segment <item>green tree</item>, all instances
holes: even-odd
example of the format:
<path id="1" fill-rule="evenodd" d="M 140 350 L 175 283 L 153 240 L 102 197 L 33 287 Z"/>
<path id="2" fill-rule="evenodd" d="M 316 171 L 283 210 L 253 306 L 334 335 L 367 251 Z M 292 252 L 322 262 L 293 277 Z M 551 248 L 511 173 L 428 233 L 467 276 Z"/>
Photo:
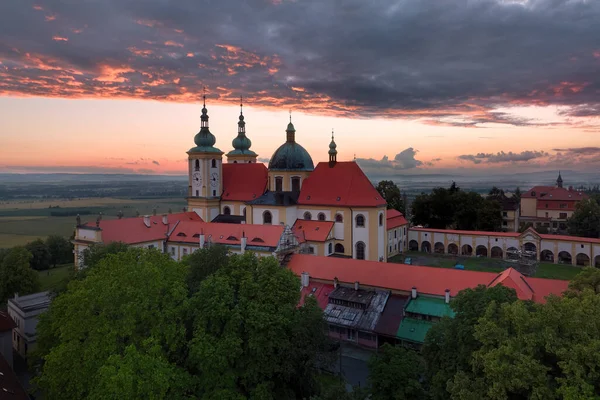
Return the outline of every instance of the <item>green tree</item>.
<path id="1" fill-rule="evenodd" d="M 490 199 L 501 201 L 505 198 L 505 194 L 503 190 L 498 188 L 495 186 L 493 186 L 493 187 L 488 194 L 487 198 Z"/>
<path id="2" fill-rule="evenodd" d="M 393 181 L 389 180 L 381 180 L 376 187 L 377 190 L 386 201 L 388 209 L 394 209 L 403 213 L 405 213 L 405 204 L 404 204 L 400 189 Z"/>
<path id="3" fill-rule="evenodd" d="M 40 290 L 40 284 L 38 275 L 30 266 L 31 253 L 23 247 L 14 247 L 6 252 L 0 263 L 0 304 L 3 304 L 16 293 L 23 295 L 34 293 Z"/>
<path id="4" fill-rule="evenodd" d="M 477 211 L 477 229 L 484 231 L 498 231 L 501 229 L 502 221 L 502 207 L 499 201 L 487 199 L 483 199 L 480 207 Z"/>
<path id="5" fill-rule="evenodd" d="M 64 264 L 73 262 L 73 246 L 68 240 L 61 236 L 57 235 L 49 235 L 46 240 L 46 245 L 50 253 L 50 262 L 53 267 L 56 267 L 57 264 Z"/>
<path id="6" fill-rule="evenodd" d="M 456 191 L 451 198 L 451 206 L 453 210 L 453 224 L 455 229 L 464 230 L 473 230 L 477 229 L 479 213 L 485 201 L 478 193 L 472 192 Z"/>
<path id="7" fill-rule="evenodd" d="M 520 187 L 517 187 L 514 192 L 513 197 L 517 198 L 519 200 L 521 199 L 522 193 L 520 189 Z"/>
<path id="8" fill-rule="evenodd" d="M 573 235 L 594 238 L 600 237 L 600 205 L 593 199 L 584 199 L 577 203 L 573 214 L 567 221 L 567 226 L 569 233 Z"/>
<path id="9" fill-rule="evenodd" d="M 204 279 L 226 265 L 229 261 L 228 250 L 225 246 L 219 245 L 212 245 L 203 249 L 196 250 L 183 261 L 189 265 L 188 286 L 191 294 L 195 293 Z"/>
<path id="10" fill-rule="evenodd" d="M 427 367 L 427 376 L 429 383 L 429 395 L 433 400 L 450 399 L 450 395 L 447 389 L 447 383 L 452 380 L 457 372 L 471 369 L 472 354 L 481 347 L 480 342 L 475 339 L 474 335 L 476 323 L 485 313 L 491 303 L 499 304 L 516 302 L 517 298 L 515 290 L 499 285 L 489 288 L 481 285 L 473 289 L 466 289 L 462 291 L 452 300 L 451 305 L 456 314 L 454 318 L 444 318 L 430 329 L 426 336 L 422 351 Z"/>
<path id="11" fill-rule="evenodd" d="M 122 242 L 112 242 L 107 244 L 94 244 L 90 246 L 83 251 L 83 263 L 86 269 L 92 268 L 102 260 L 109 254 L 116 254 L 120 253 L 125 252 L 129 249 L 128 245 Z"/>
<path id="12" fill-rule="evenodd" d="M 425 371 L 425 365 L 421 356 L 413 350 L 407 349 L 401 346 L 392 346 L 386 343 L 375 356 L 372 357 L 369 363 L 369 381 L 373 400 L 388 400 L 390 399 L 399 400 L 425 399 L 425 391 L 422 385 L 421 381 Z"/>
<path id="13" fill-rule="evenodd" d="M 438 188 L 434 188 L 431 194 L 427 194 L 423 193 L 417 196 L 412 203 L 412 208 L 411 212 L 413 224 L 426 226 L 431 228 L 444 229 L 451 225 L 454 221 L 454 205 L 453 194 L 457 193 L 460 189 L 456 187 L 452 189 Z"/>
<path id="14" fill-rule="evenodd" d="M 600 296 L 590 290 L 586 290 L 578 297 L 561 297 L 551 296 L 545 304 L 518 301 L 508 304 L 491 303 L 476 327 L 474 336 L 482 345 L 473 355 L 472 368 L 458 372 L 448 387 L 453 399 L 461 400 L 466 399 L 596 399 L 600 398 L 600 343 L 598 339 L 600 333 Z"/>
<path id="15" fill-rule="evenodd" d="M 592 267 L 586 267 L 571 280 L 569 284 L 569 289 L 566 293 L 571 296 L 578 295 L 587 289 L 588 290 L 593 290 L 596 294 L 600 294 L 600 269 Z"/>
<path id="16" fill-rule="evenodd" d="M 182 366 L 186 352 L 186 325 L 185 320 L 188 304 L 186 280 L 187 267 L 154 250 L 131 249 L 126 252 L 108 255 L 90 269 L 85 279 L 72 281 L 66 291 L 55 298 L 48 312 L 42 315 L 37 328 L 38 338 L 38 356 L 42 359 L 41 374 L 35 381 L 47 399 L 100 399 L 117 398 L 140 399 L 185 399 L 192 388 L 191 378 Z"/>
<path id="17" fill-rule="evenodd" d="M 50 268 L 51 262 L 51 256 L 50 251 L 48 247 L 45 242 L 41 239 L 36 239 L 25 246 L 28 251 L 33 255 L 30 261 L 31 268 L 38 270 L 45 270 Z"/>
<path id="18" fill-rule="evenodd" d="M 306 398 L 318 393 L 315 378 L 315 365 L 320 353 L 328 344 L 322 312 L 312 297 L 303 307 L 297 307 L 299 299 L 299 280 L 291 271 L 281 268 L 276 259 L 271 257 L 259 259 L 250 252 L 243 255 L 232 255 L 228 263 L 202 281 L 198 290 L 192 298 L 193 326 L 193 337 L 190 344 L 189 366 L 191 371 L 199 380 L 197 397 L 204 399 L 283 399 Z"/>

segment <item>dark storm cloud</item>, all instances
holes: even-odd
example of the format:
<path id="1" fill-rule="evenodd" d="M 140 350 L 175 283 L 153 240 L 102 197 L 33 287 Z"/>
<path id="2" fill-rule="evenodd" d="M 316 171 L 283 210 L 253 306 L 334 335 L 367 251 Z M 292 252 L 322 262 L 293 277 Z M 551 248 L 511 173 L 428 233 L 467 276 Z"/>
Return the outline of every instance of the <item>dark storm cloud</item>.
<path id="1" fill-rule="evenodd" d="M 458 160 L 469 161 L 477 164 L 484 163 L 496 163 L 519 162 L 524 162 L 548 156 L 548 153 L 541 151 L 525 151 L 518 153 L 500 151 L 496 153 L 479 153 L 472 155 L 462 155 L 458 156 Z"/>
<path id="2" fill-rule="evenodd" d="M 333 2 L 317 0 L 270 2 L 262 0 L 234 1 L 91 0 L 86 2 L 9 0 L 0 2 L 0 94 L 77 97 L 127 97 L 189 102 L 198 100 L 205 85 L 211 98 L 235 102 L 242 93 L 250 104 L 269 106 L 295 106 L 310 112 L 362 117 L 377 116 L 420 118 L 432 124 L 473 127 L 486 123 L 537 125 L 535 121 L 492 111 L 497 107 L 511 105 L 566 105 L 565 116 L 598 116 L 600 81 L 600 1 L 532 0 L 522 3 L 490 0 L 468 1 L 460 0 L 367 2 L 356 0 Z"/>

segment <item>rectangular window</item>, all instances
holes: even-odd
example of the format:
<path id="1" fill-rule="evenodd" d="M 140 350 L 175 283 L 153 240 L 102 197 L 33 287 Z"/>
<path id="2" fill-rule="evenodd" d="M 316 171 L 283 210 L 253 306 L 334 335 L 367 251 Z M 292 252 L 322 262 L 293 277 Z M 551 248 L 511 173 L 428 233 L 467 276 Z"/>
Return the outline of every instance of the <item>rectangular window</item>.
<path id="1" fill-rule="evenodd" d="M 560 213 L 560 214 L 559 218 L 562 219 L 567 219 L 567 213 Z"/>
<path id="2" fill-rule="evenodd" d="M 507 212 L 503 212 L 503 217 L 507 217 L 508 216 Z"/>
<path id="3" fill-rule="evenodd" d="M 567 208 L 567 204 L 565 203 L 561 203 L 560 206 L 561 209 Z"/>
<path id="4" fill-rule="evenodd" d="M 213 190 L 213 196 L 216 196 L 216 190 Z"/>
<path id="5" fill-rule="evenodd" d="M 404 228 L 404 235 L 406 235 L 406 228 Z"/>
<path id="6" fill-rule="evenodd" d="M 355 331 L 352 329 L 347 329 L 347 339 L 353 341 L 355 340 L 356 336 Z"/>
<path id="7" fill-rule="evenodd" d="M 390 245 L 389 250 L 390 254 L 392 252 L 392 248 Z"/>
<path id="8" fill-rule="evenodd" d="M 187 248 L 183 248 L 183 255 L 187 255 L 188 253 L 188 249 Z"/>
<path id="9" fill-rule="evenodd" d="M 176 250 L 175 247 L 171 247 L 171 254 L 174 255 L 175 255 Z"/>
<path id="10" fill-rule="evenodd" d="M 198 197 L 199 197 L 199 190 L 196 190 L 195 192 L 195 196 Z"/>
<path id="11" fill-rule="evenodd" d="M 152 249 L 156 246 L 153 245 L 148 245 L 148 249 Z"/>
<path id="12" fill-rule="evenodd" d="M 281 177 L 275 177 L 275 191 L 279 192 L 283 191 L 282 184 L 283 186 L 283 178 Z"/>
<path id="13" fill-rule="evenodd" d="M 507 226 L 508 225 L 507 221 L 503 221 L 502 224 L 503 226 Z"/>
<path id="14" fill-rule="evenodd" d="M 547 212 L 545 212 L 545 217 L 548 218 L 549 217 L 549 213 Z"/>
<path id="15" fill-rule="evenodd" d="M 292 181 L 292 191 L 295 192 L 299 192 L 300 190 L 300 178 L 298 177 L 293 177 L 291 183 Z"/>
<path id="16" fill-rule="evenodd" d="M 394 238 L 397 238 L 397 230 L 394 230 Z"/>

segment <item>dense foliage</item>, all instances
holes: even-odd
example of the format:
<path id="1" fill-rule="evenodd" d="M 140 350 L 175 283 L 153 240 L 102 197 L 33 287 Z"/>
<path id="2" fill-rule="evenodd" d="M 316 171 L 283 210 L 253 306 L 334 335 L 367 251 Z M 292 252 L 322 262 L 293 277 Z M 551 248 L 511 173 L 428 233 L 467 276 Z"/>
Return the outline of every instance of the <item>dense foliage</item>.
<path id="1" fill-rule="evenodd" d="M 318 394 L 319 388 L 315 381 L 316 367 L 320 355 L 328 346 L 322 313 L 312 298 L 299 308 L 299 280 L 291 271 L 281 268 L 274 258 L 259 259 L 253 254 L 225 257 L 226 250 L 217 246 L 202 250 L 180 263 L 155 250 L 129 249 L 116 245 L 91 249 L 90 268 L 70 282 L 67 289 L 56 297 L 47 313 L 42 316 L 38 326 L 38 357 L 41 374 L 35 380 L 46 399 L 103 399 L 116 398 L 139 399 L 180 399 L 189 398 L 212 399 L 299 399 Z"/>
<path id="2" fill-rule="evenodd" d="M 16 293 L 23 295 L 37 292 L 40 288 L 40 284 L 38 274 L 30 268 L 30 261 L 32 257 L 31 253 L 24 247 L 14 247 L 11 249 L 0 252 L 0 304 L 3 304 Z"/>
<path id="3" fill-rule="evenodd" d="M 394 209 L 401 212 L 405 215 L 405 204 L 399 188 L 393 181 L 389 180 L 380 181 L 376 187 L 377 190 L 386 201 L 388 209 Z"/>
<path id="4" fill-rule="evenodd" d="M 417 196 L 412 203 L 412 220 L 413 224 L 439 229 L 453 228 L 463 230 L 476 230 L 499 231 L 502 223 L 502 209 L 498 200 L 494 198 L 485 198 L 477 193 L 463 191 L 453 183 L 450 188 L 434 188 L 430 194 L 423 193 Z"/>
<path id="5" fill-rule="evenodd" d="M 423 359 L 416 351 L 399 346 L 392 346 L 385 344 L 375 356 L 370 360 L 369 365 L 370 372 L 369 379 L 372 394 L 371 400 L 415 400 L 424 399 L 426 393 L 421 382 L 423 376 L 425 372 L 425 365 Z"/>
<path id="6" fill-rule="evenodd" d="M 582 200 L 576 204 L 575 210 L 572 216 L 567 221 L 567 226 L 569 233 L 573 235 L 594 238 L 600 238 L 600 204 L 593 198 Z"/>

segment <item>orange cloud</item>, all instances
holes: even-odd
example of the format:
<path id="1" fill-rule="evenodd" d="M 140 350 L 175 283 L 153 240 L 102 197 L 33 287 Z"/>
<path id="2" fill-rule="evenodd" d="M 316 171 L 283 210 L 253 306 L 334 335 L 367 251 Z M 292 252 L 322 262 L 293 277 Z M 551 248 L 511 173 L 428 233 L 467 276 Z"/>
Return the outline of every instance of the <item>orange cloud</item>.
<path id="1" fill-rule="evenodd" d="M 33 5 L 33 9 L 36 10 L 40 11 L 44 9 L 43 8 L 41 5 Z"/>
<path id="2" fill-rule="evenodd" d="M 115 67 L 108 65 L 100 65 L 100 74 L 97 78 L 93 79 L 100 82 L 121 83 L 126 82 L 126 78 L 122 75 L 130 72 L 134 72 L 134 70 L 128 67 Z"/>
<path id="3" fill-rule="evenodd" d="M 46 15 L 45 17 L 45 21 L 52 21 L 56 19 L 56 15 Z"/>
<path id="4" fill-rule="evenodd" d="M 180 47 L 184 47 L 183 44 L 175 42 L 176 41 L 169 40 L 164 43 L 165 46 Z"/>
<path id="5" fill-rule="evenodd" d="M 55 41 L 65 41 L 65 42 L 69 40 L 68 38 L 59 36 L 53 36 L 53 38 L 51 38 Z"/>

